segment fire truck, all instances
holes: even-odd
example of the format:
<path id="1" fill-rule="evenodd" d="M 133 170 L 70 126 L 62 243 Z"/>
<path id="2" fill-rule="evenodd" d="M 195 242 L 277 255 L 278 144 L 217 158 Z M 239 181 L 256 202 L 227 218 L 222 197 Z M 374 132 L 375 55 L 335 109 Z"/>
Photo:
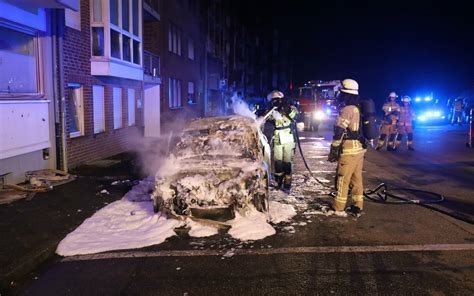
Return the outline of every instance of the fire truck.
<path id="1" fill-rule="evenodd" d="M 317 131 L 323 122 L 336 118 L 338 114 L 338 110 L 336 102 L 336 98 L 341 84 L 340 80 L 323 81 L 319 80 L 310 80 L 301 87 L 298 88 L 299 92 L 296 100 L 299 104 L 302 115 L 300 119 L 304 124 L 304 130 Z"/>

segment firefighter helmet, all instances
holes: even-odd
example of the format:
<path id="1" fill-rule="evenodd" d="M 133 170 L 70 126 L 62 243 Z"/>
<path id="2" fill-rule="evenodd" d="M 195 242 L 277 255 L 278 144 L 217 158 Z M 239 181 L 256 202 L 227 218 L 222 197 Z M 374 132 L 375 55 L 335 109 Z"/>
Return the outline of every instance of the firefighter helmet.
<path id="1" fill-rule="evenodd" d="M 341 92 L 350 93 L 348 94 L 358 95 L 359 86 L 357 82 L 355 80 L 351 79 L 344 79 L 341 84 L 342 84 L 340 90 Z"/>
<path id="2" fill-rule="evenodd" d="M 394 92 L 390 92 L 389 96 L 387 97 L 390 98 L 396 98 L 399 96 Z"/>
<path id="3" fill-rule="evenodd" d="M 401 101 L 404 102 L 411 102 L 411 100 L 410 96 L 406 95 L 402 97 Z"/>
<path id="4" fill-rule="evenodd" d="M 277 90 L 273 90 L 272 92 L 267 95 L 267 98 L 269 101 L 272 100 L 282 99 L 284 96 L 284 94 L 282 92 Z"/>

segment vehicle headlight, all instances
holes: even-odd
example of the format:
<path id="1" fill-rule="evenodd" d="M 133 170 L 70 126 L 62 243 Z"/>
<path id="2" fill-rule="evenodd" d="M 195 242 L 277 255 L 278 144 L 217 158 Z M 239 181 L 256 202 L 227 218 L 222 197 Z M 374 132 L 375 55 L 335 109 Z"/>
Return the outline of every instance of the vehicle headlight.
<path id="1" fill-rule="evenodd" d="M 313 113 L 313 118 L 316 120 L 323 120 L 325 117 L 324 111 L 323 113 L 321 110 L 319 110 Z"/>

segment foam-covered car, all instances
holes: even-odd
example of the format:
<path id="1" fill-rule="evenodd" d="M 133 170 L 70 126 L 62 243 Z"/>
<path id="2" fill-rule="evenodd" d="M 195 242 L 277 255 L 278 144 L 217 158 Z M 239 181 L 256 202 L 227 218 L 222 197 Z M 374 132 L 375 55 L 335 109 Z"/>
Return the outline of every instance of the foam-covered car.
<path id="1" fill-rule="evenodd" d="M 205 219 L 224 221 L 235 217 L 235 211 L 244 211 L 253 207 L 262 212 L 268 211 L 268 205 L 270 170 L 270 148 L 266 138 L 261 131 L 256 121 L 251 118 L 235 115 L 224 117 L 212 117 L 193 120 L 185 129 L 170 154 L 165 164 L 156 177 L 156 186 L 152 195 L 155 213 L 159 211 L 175 217 L 184 217 L 188 216 Z"/>

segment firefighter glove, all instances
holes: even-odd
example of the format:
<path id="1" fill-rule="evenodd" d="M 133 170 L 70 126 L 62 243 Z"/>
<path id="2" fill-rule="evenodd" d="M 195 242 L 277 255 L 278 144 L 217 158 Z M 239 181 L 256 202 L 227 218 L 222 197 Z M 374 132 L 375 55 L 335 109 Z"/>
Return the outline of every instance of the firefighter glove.
<path id="1" fill-rule="evenodd" d="M 328 156 L 328 161 L 331 162 L 336 162 L 339 158 L 339 152 L 340 148 L 339 146 L 335 146 L 331 145 L 330 152 Z"/>

